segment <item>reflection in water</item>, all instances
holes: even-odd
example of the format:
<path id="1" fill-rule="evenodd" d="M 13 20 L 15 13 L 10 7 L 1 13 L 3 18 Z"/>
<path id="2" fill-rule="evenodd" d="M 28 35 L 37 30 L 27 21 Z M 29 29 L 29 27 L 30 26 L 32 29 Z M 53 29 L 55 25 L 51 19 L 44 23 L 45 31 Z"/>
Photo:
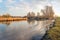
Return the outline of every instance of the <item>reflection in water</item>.
<path id="1" fill-rule="evenodd" d="M 26 21 L 30 24 L 34 24 L 35 22 L 35 20 L 28 20 Z"/>
<path id="2" fill-rule="evenodd" d="M 13 21 L 9 21 L 7 22 L 0 22 L 0 23 L 8 25 L 11 25 L 9 24 Z"/>
<path id="3" fill-rule="evenodd" d="M 32 20 L 32 21 L 14 21 L 14 22 L 0 22 L 0 28 L 1 30 L 0 30 L 0 40 L 40 40 L 44 35 L 46 33 L 47 29 L 46 24 L 49 23 L 47 21 L 35 21 L 35 20 Z M 7 23 L 5 24 L 5 23 Z M 6 24 L 8 24 L 6 25 Z M 9 25 L 7 26 L 7 25 Z M 2 31 L 3 30 L 3 31 Z"/>

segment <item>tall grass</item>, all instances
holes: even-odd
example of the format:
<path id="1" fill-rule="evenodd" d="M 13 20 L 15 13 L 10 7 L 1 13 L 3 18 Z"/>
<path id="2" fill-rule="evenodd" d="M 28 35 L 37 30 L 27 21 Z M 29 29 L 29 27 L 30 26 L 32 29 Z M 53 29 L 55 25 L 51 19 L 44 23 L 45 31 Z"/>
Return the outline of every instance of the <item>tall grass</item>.
<path id="1" fill-rule="evenodd" d="M 51 39 L 52 40 L 60 40 L 60 17 L 58 17 L 57 16 L 56 21 L 55 27 L 54 27 L 48 31 L 48 35 Z"/>

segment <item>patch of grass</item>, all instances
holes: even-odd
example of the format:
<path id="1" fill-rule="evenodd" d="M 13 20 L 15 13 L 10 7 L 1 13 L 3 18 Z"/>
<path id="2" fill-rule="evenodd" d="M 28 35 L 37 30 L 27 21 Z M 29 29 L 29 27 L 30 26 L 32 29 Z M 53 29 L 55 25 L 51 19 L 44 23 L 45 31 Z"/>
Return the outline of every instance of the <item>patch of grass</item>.
<path id="1" fill-rule="evenodd" d="M 53 40 L 60 40 L 60 17 L 58 17 L 57 16 L 56 21 L 55 27 L 54 27 L 48 31 L 48 36 Z"/>

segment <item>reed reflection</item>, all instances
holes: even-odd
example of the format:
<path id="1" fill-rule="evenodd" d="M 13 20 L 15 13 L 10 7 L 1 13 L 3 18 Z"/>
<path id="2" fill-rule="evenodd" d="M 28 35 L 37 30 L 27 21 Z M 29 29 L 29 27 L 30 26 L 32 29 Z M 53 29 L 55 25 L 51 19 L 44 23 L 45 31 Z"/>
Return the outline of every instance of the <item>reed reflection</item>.
<path id="1" fill-rule="evenodd" d="M 9 21 L 5 22 L 0 22 L 0 24 L 3 24 L 10 25 L 11 22 L 14 22 L 12 21 Z"/>

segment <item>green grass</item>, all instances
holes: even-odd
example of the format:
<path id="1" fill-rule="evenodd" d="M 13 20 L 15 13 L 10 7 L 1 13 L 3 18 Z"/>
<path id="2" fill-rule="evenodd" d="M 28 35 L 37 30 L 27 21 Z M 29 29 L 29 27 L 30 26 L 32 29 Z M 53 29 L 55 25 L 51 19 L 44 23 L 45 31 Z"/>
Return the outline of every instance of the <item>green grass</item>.
<path id="1" fill-rule="evenodd" d="M 60 40 L 60 17 L 58 17 L 57 16 L 56 21 L 55 27 L 54 27 L 48 31 L 48 35 L 51 39 L 52 40 Z"/>

